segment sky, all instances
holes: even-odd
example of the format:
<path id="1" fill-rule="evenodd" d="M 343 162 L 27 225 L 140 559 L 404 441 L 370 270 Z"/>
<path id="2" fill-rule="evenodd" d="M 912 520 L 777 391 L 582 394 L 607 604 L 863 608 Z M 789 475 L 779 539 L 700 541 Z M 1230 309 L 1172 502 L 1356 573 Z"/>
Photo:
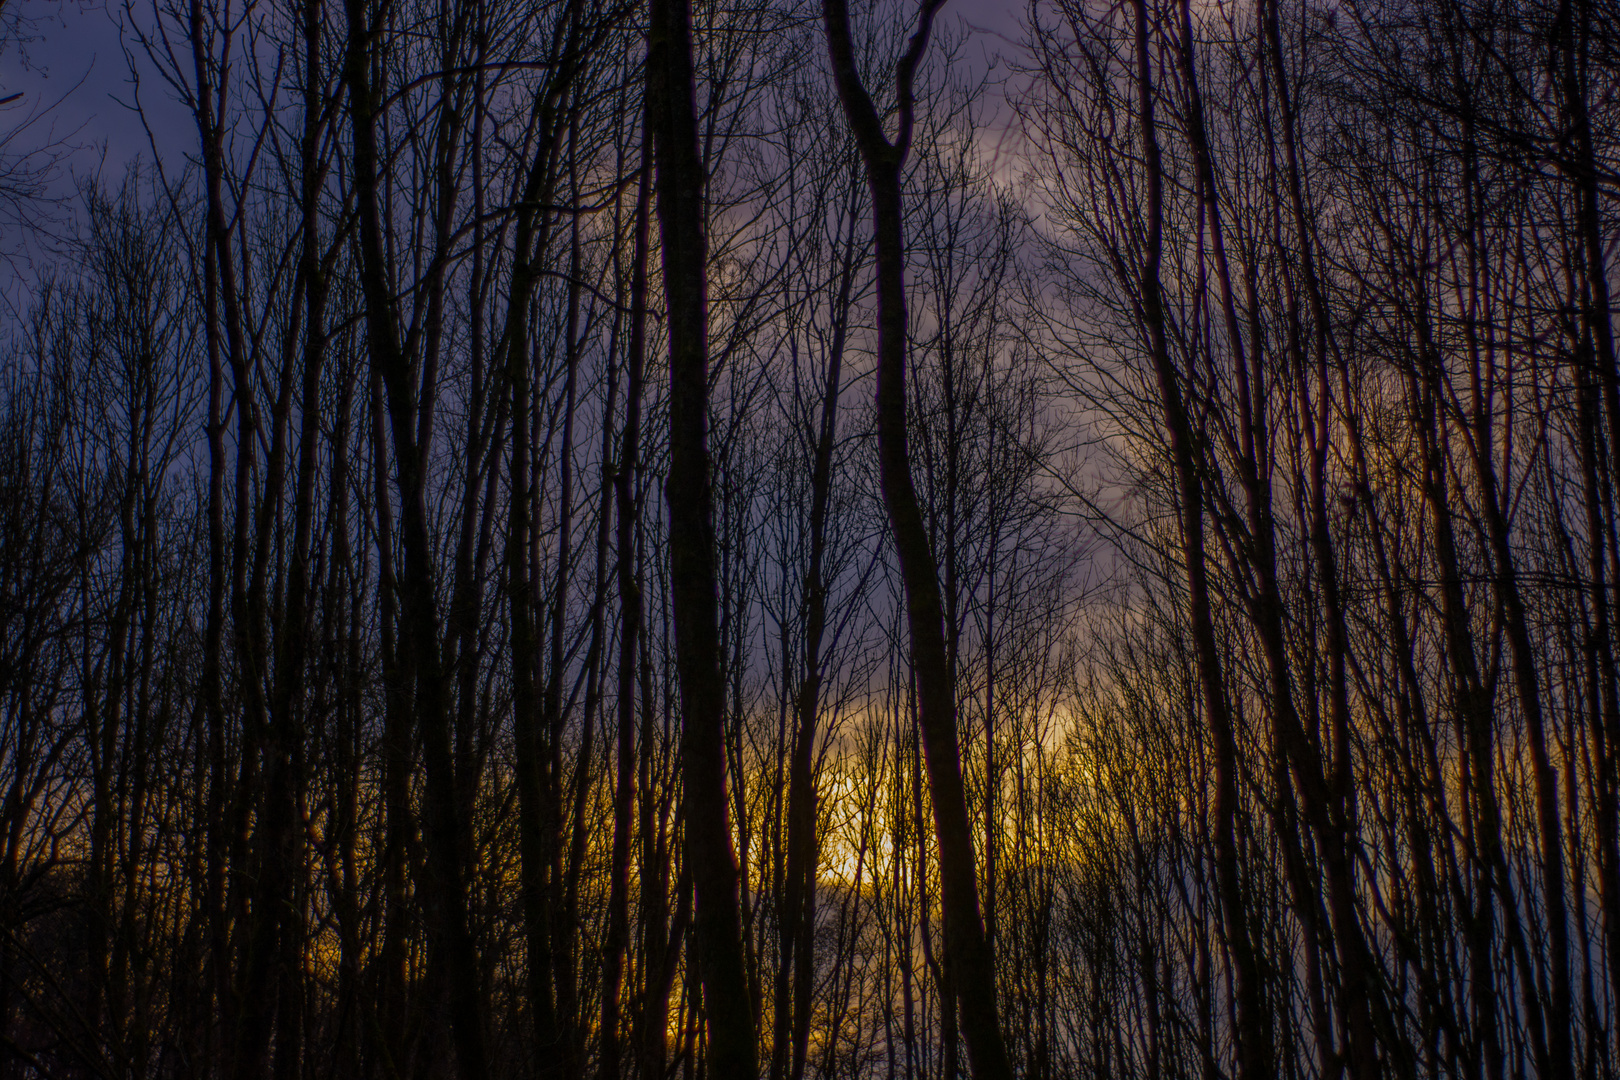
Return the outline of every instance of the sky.
<path id="1" fill-rule="evenodd" d="M 12 0 L 25 20 L 21 42 L 10 34 L 0 55 L 0 97 L 21 92 L 22 97 L 2 108 L 0 126 L 10 128 L 26 118 L 34 118 L 29 144 L 55 136 L 71 144 L 76 172 L 92 169 L 103 156 L 110 163 L 151 156 L 151 144 L 139 119 L 131 109 L 135 91 L 119 33 L 120 4 L 101 0 Z M 190 119 L 172 100 L 167 88 L 149 82 L 140 93 L 152 116 L 154 131 L 165 154 L 185 148 Z"/>
<path id="2" fill-rule="evenodd" d="M 72 253 L 67 245 L 84 183 L 98 177 L 106 186 L 121 183 L 130 164 L 161 158 L 171 175 L 197 156 L 194 120 L 134 41 L 124 41 L 121 24 L 150 22 L 152 0 L 0 0 L 0 99 L 12 98 L 0 103 L 0 316 L 17 316 L 29 307 L 38 282 Z M 1027 0 L 948 0 L 940 24 L 968 28 L 974 40 L 957 61 L 978 64 L 986 57 L 1013 51 Z M 9 198 L 19 175 L 18 163 L 48 199 Z M 139 86 L 131 74 L 132 63 L 141 76 Z"/>
<path id="3" fill-rule="evenodd" d="M 23 41 L 9 33 L 0 56 L 0 97 L 21 93 L 21 98 L 0 107 L 0 133 L 31 120 L 14 150 L 60 139 L 69 145 L 72 172 L 82 176 L 103 162 L 115 168 L 138 157 L 153 156 L 148 133 L 131 107 L 136 95 L 119 29 L 120 18 L 127 18 L 120 0 L 10 0 L 9 6 L 24 20 Z M 1004 51 L 1016 34 L 1024 0 L 949 0 L 945 17 L 955 16 L 984 39 L 985 52 Z M 147 72 L 140 92 L 158 148 L 164 157 L 189 152 L 195 138 L 189 115 L 172 101 L 172 92 Z M 151 0 L 133 0 L 137 12 Z"/>

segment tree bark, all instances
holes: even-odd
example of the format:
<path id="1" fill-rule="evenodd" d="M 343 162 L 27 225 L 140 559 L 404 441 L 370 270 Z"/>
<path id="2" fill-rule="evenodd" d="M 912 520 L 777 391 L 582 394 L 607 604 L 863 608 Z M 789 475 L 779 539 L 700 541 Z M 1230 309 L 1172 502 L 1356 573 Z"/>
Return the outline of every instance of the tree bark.
<path id="1" fill-rule="evenodd" d="M 397 319 L 385 256 L 376 141 L 377 93 L 371 82 L 373 28 L 368 20 L 366 0 L 346 0 L 349 39 L 346 66 L 353 145 L 353 167 L 367 346 L 371 367 L 385 392 L 389 435 L 393 442 L 404 564 L 400 582 L 404 652 L 414 689 L 412 700 L 421 737 L 426 779 L 424 804 L 430 929 L 435 953 L 449 977 L 450 1023 L 462 1080 L 483 1080 L 489 1071 L 478 961 L 468 924 L 465 866 L 444 673 L 441 669 L 432 547 L 428 529 L 425 484 L 426 448 L 419 438 L 416 374 L 399 340 Z"/>
<path id="2" fill-rule="evenodd" d="M 755 1022 L 744 957 L 738 866 L 731 835 L 724 725 L 724 697 L 720 661 L 711 464 L 708 446 L 708 376 L 706 179 L 698 145 L 689 0 L 651 0 L 648 69 L 649 120 L 656 149 L 656 181 L 669 340 L 669 474 L 665 484 L 669 515 L 670 585 L 682 721 L 681 743 L 685 856 L 695 892 L 695 930 L 706 1018 L 709 1075 L 719 1080 L 754 1080 L 757 1054 Z"/>
<path id="3" fill-rule="evenodd" d="M 1195 461 L 1194 436 L 1183 395 L 1181 373 L 1176 370 L 1169 355 L 1160 273 L 1163 221 L 1163 172 L 1157 132 L 1146 0 L 1133 0 L 1137 97 L 1146 190 L 1147 235 L 1139 278 L 1140 300 L 1169 440 L 1177 492 L 1191 628 L 1205 721 L 1213 745 L 1216 773 L 1214 834 L 1217 888 L 1223 915 L 1223 928 L 1236 973 L 1238 1073 L 1241 1080 L 1260 1080 L 1274 1073 L 1272 1021 L 1266 1009 L 1260 961 L 1250 928 L 1241 879 L 1236 831 L 1238 788 L 1238 767 L 1234 724 L 1227 700 L 1214 629 L 1205 556 L 1202 485 Z"/>
<path id="4" fill-rule="evenodd" d="M 904 585 L 912 666 L 939 853 L 946 964 L 950 969 L 972 1072 L 977 1080 L 1010 1080 L 1012 1073 L 997 1014 L 996 976 L 982 917 L 958 741 L 955 695 L 947 654 L 939 573 L 911 476 L 906 387 L 907 320 L 904 281 L 905 256 L 901 171 L 910 145 L 914 110 L 913 77 L 928 43 L 933 20 L 945 0 L 923 0 L 915 29 L 894 71 L 899 108 L 897 137 L 890 142 L 877 110 L 857 71 L 846 0 L 823 0 L 823 13 L 833 73 L 845 114 L 860 150 L 873 203 L 878 309 L 878 349 L 876 395 L 880 482 Z"/>
<path id="5" fill-rule="evenodd" d="M 635 486 L 638 464 L 644 368 L 651 157 L 650 135 L 644 127 L 641 166 L 632 228 L 634 232 L 630 287 L 631 324 L 627 351 L 625 412 L 617 465 L 613 475 L 616 509 L 616 578 L 621 607 L 616 699 L 617 717 L 616 770 L 613 804 L 613 828 L 602 997 L 600 1076 L 605 1080 L 619 1080 L 621 1049 L 620 1026 L 622 974 L 629 940 L 629 875 L 636 780 L 636 743 L 637 647 L 641 624 L 641 596 L 636 571 L 636 511 Z"/>

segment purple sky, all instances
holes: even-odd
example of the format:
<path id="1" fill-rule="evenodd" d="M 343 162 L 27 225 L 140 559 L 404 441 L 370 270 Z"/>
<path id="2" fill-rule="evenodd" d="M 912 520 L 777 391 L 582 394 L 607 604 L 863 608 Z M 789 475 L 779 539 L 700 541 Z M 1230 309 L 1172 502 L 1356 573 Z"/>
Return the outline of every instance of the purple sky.
<path id="1" fill-rule="evenodd" d="M 10 0 L 28 23 L 26 44 L 8 41 L 0 58 L 0 97 L 21 91 L 21 99 L 0 107 L 0 131 L 9 130 L 31 116 L 34 123 L 8 147 L 14 154 L 60 138 L 74 149 L 63 161 L 75 176 L 91 173 L 105 160 L 109 180 L 116 181 L 125 163 L 138 156 L 150 159 L 152 153 L 146 130 L 129 107 L 135 96 L 117 22 L 122 13 L 120 0 Z M 162 156 L 173 161 L 191 150 L 196 136 L 189 115 L 174 103 L 169 87 L 147 73 L 140 95 Z M 945 11 L 983 33 L 985 52 L 1007 51 L 1006 38 L 1014 38 L 1025 0 L 951 0 Z M 132 0 L 139 16 L 152 0 Z M 71 191 L 70 177 L 62 174 L 57 181 Z"/>
<path id="2" fill-rule="evenodd" d="M 104 154 L 108 165 L 116 167 L 138 155 L 151 158 L 150 142 L 138 118 L 127 106 L 133 102 L 133 90 L 116 20 L 120 10 L 116 0 L 20 0 L 21 12 L 29 21 L 26 44 L 8 42 L 0 60 L 0 95 L 22 92 L 22 99 L 5 106 L 0 125 L 9 128 L 27 117 L 38 116 L 18 151 L 55 138 L 66 139 L 75 149 L 70 159 L 74 173 L 93 171 Z M 187 149 L 193 136 L 187 115 L 172 102 L 168 87 L 149 81 L 141 91 L 164 155 Z"/>

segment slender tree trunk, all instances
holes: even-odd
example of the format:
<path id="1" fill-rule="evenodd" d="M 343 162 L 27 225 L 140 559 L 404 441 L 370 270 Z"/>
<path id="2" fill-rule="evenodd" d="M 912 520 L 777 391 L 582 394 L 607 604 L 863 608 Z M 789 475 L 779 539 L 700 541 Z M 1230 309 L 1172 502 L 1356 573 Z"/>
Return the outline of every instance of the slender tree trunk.
<path id="1" fill-rule="evenodd" d="M 1234 723 L 1228 705 L 1214 629 L 1205 556 L 1202 486 L 1195 460 L 1194 434 L 1184 401 L 1181 376 L 1170 359 L 1160 275 L 1163 221 L 1163 175 L 1156 122 L 1147 0 L 1133 0 L 1137 100 L 1145 177 L 1146 242 L 1140 272 L 1139 293 L 1169 441 L 1181 520 L 1182 559 L 1187 579 L 1189 615 L 1204 716 L 1215 757 L 1214 833 L 1217 888 L 1223 915 L 1222 927 L 1235 970 L 1237 1009 L 1238 1077 L 1242 1080 L 1260 1080 L 1274 1074 L 1272 1021 L 1265 1002 L 1262 971 L 1241 882 L 1237 836 L 1238 766 Z"/>
<path id="2" fill-rule="evenodd" d="M 1566 166 L 1575 187 L 1576 217 L 1583 286 L 1577 299 L 1594 369 L 1587 392 L 1600 399 L 1607 428 L 1608 475 L 1611 495 L 1616 468 L 1620 468 L 1620 362 L 1613 331 L 1614 312 L 1599 197 L 1598 164 L 1588 94 L 1591 77 L 1595 9 L 1589 0 L 1560 0 L 1555 21 L 1553 58 L 1562 99 L 1562 148 L 1571 159 Z M 1612 518 L 1600 529 L 1601 514 L 1595 502 L 1596 486 L 1588 483 L 1593 617 L 1596 628 L 1592 649 L 1604 658 L 1603 684 L 1588 691 L 1603 703 L 1594 714 L 1597 746 L 1594 810 L 1600 902 L 1604 922 L 1607 966 L 1613 999 L 1620 1000 L 1620 811 L 1615 789 L 1620 788 L 1620 691 L 1616 684 L 1613 658 L 1617 603 L 1610 596 L 1620 584 L 1620 548 L 1615 542 Z M 1590 452 L 1599 453 L 1603 440 L 1595 433 L 1605 426 L 1594 414 L 1588 424 Z M 1607 576 L 1601 554 L 1607 547 Z"/>
<path id="3" fill-rule="evenodd" d="M 823 0 L 823 14 L 833 71 L 845 114 L 861 152 L 873 205 L 878 304 L 877 419 L 881 487 L 904 583 L 912 665 L 940 859 L 940 884 L 946 951 L 972 1071 L 976 1080 L 1010 1080 L 1012 1073 L 997 1013 L 996 975 L 983 924 L 958 741 L 955 695 L 947 654 L 939 572 L 913 484 L 907 426 L 907 328 L 901 172 L 911 140 L 914 107 L 913 77 L 927 46 L 933 19 L 945 0 L 924 0 L 915 30 L 894 71 L 899 109 L 897 138 L 890 142 L 879 114 L 858 73 L 845 0 Z"/>
<path id="4" fill-rule="evenodd" d="M 846 248 L 827 359 L 811 477 L 810 558 L 803 584 L 804 626 L 802 673 L 795 704 L 796 724 L 788 781 L 787 808 L 787 864 L 779 946 L 782 984 L 777 1002 L 777 1044 L 788 1046 L 785 1074 L 788 1080 L 802 1080 L 807 1060 L 815 970 L 814 952 L 818 882 L 817 801 L 813 770 L 818 731 L 827 612 L 826 549 L 842 366 L 856 259 L 854 243 Z M 785 991 L 791 975 L 791 996 Z"/>
<path id="5" fill-rule="evenodd" d="M 601 1080 L 619 1080 L 621 1071 L 620 1002 L 625 955 L 629 941 L 629 874 L 636 781 L 636 744 L 637 648 L 641 625 L 641 598 L 636 565 L 636 474 L 638 466 L 645 345 L 648 243 L 652 165 L 650 135 L 643 125 L 641 162 L 633 224 L 634 236 L 629 290 L 631 322 L 627 354 L 625 413 L 616 468 L 613 477 L 616 507 L 616 578 L 621 608 L 616 697 L 617 721 L 616 763 L 609 893 L 603 974 L 600 1071 Z"/>
<path id="6" fill-rule="evenodd" d="M 489 1071 L 478 959 L 468 924 L 465 854 L 462 850 L 447 688 L 441 666 L 432 551 L 426 510 L 426 446 L 421 442 L 416 375 L 399 341 L 397 316 L 385 258 L 376 137 L 378 95 L 372 84 L 372 39 L 378 30 L 368 22 L 366 0 L 346 0 L 349 40 L 346 67 L 353 145 L 353 167 L 367 342 L 371 365 L 384 390 L 400 500 L 400 519 L 404 564 L 400 587 L 405 655 L 414 690 L 413 705 L 421 735 L 426 777 L 424 813 L 426 820 L 429 920 L 434 949 L 448 976 L 451 1026 L 462 1080 L 483 1080 Z"/>

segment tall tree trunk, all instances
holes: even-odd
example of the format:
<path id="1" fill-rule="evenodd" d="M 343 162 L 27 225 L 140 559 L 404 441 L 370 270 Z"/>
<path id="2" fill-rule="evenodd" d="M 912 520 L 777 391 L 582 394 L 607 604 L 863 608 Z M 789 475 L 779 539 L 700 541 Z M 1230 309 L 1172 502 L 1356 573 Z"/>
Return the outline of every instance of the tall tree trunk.
<path id="1" fill-rule="evenodd" d="M 570 3 L 549 46 L 548 59 L 554 74 L 535 99 L 538 139 L 528 167 L 514 227 L 514 253 L 504 329 L 497 352 L 508 393 L 511 429 L 506 582 L 511 623 L 513 739 L 519 812 L 519 870 L 530 1014 L 540 1075 L 557 1076 L 566 1064 L 559 1047 L 553 944 L 557 882 L 553 874 L 555 849 L 560 842 L 555 826 L 556 809 L 549 801 L 547 728 L 539 677 L 540 633 L 531 551 L 534 516 L 537 501 L 533 414 L 531 305 L 549 248 L 563 118 L 558 117 L 576 71 L 577 3 Z"/>
<path id="2" fill-rule="evenodd" d="M 1598 164 L 1589 102 L 1595 10 L 1590 0 L 1560 0 L 1554 25 L 1552 58 L 1562 99 L 1561 149 L 1571 157 L 1565 166 L 1575 189 L 1581 287 L 1577 300 L 1594 370 L 1586 392 L 1600 399 L 1607 428 L 1608 476 L 1610 519 L 1605 523 L 1596 501 L 1597 485 L 1588 483 L 1591 590 L 1595 631 L 1590 649 L 1602 658 L 1601 685 L 1587 691 L 1602 703 L 1593 713 L 1594 744 L 1600 748 L 1595 764 L 1594 809 L 1600 903 L 1604 922 L 1607 967 L 1613 998 L 1620 1001 L 1620 807 L 1620 767 L 1620 693 L 1613 659 L 1617 604 L 1610 594 L 1620 586 L 1620 545 L 1615 544 L 1612 495 L 1616 468 L 1620 468 L 1620 361 L 1614 337 L 1612 296 L 1599 194 Z M 1603 423 L 1594 415 L 1583 424 L 1594 433 L 1583 441 L 1591 453 L 1601 453 Z M 1602 560 L 1607 547 L 1607 574 Z"/>
<path id="3" fill-rule="evenodd" d="M 818 846 L 816 833 L 817 805 L 813 768 L 818 729 L 827 612 L 826 549 L 839 399 L 842 388 L 841 370 L 857 258 L 854 242 L 846 246 L 827 360 L 811 477 L 810 558 L 803 584 L 804 626 L 802 672 L 795 703 L 796 725 L 787 790 L 787 861 L 783 908 L 780 916 L 779 973 L 775 1045 L 789 1052 L 774 1051 L 788 1080 L 802 1080 L 806 1065 L 814 984 Z"/>
<path id="4" fill-rule="evenodd" d="M 946 955 L 975 1080 L 1010 1080 L 1012 1073 L 997 1013 L 996 976 L 982 918 L 958 741 L 955 693 L 947 651 L 939 573 L 912 480 L 907 419 L 907 327 L 901 172 L 911 141 L 914 105 L 913 75 L 926 50 L 933 20 L 945 0 L 923 0 L 914 32 L 894 71 L 899 111 L 897 137 L 890 142 L 877 109 L 859 77 L 846 0 L 823 0 L 823 14 L 834 77 L 846 117 L 861 153 L 872 198 L 878 307 L 878 346 L 876 404 L 881 488 L 904 584 L 912 665 L 939 852 L 941 897 Z"/>
<path id="5" fill-rule="evenodd" d="M 1299 319 L 1297 301 L 1289 301 L 1288 349 L 1293 359 L 1299 422 L 1304 428 L 1306 508 L 1302 528 L 1307 535 L 1323 605 L 1324 655 L 1328 668 L 1330 765 L 1324 765 L 1318 740 L 1304 728 L 1291 704 L 1279 711 L 1279 722 L 1286 724 L 1292 771 L 1325 870 L 1328 910 L 1339 971 L 1338 1006 L 1345 1025 L 1347 1061 L 1356 1080 L 1376 1080 L 1379 1068 L 1377 1031 L 1394 1034 L 1382 993 L 1372 973 L 1372 953 L 1361 927 L 1355 875 L 1357 836 L 1351 800 L 1350 715 L 1345 657 L 1349 646 L 1336 557 L 1328 517 L 1326 463 L 1330 440 L 1330 361 L 1337 362 L 1331 337 L 1332 327 L 1316 265 L 1315 238 L 1307 212 L 1290 76 L 1285 63 L 1276 3 L 1270 0 L 1262 8 L 1265 48 L 1278 107 L 1277 126 L 1281 129 L 1287 209 L 1295 230 L 1299 271 L 1304 283 L 1311 330 L 1308 339 Z M 1269 506 L 1263 515 L 1265 536 L 1261 537 L 1264 590 L 1279 603 Z M 1254 491 L 1262 501 L 1271 478 L 1253 468 Z M 1281 646 L 1282 626 L 1279 618 L 1269 628 L 1274 652 Z M 1313 404 L 1309 387 L 1314 373 L 1317 396 Z"/>
<path id="6" fill-rule="evenodd" d="M 1215 757 L 1214 831 L 1217 891 L 1222 909 L 1222 926 L 1234 968 L 1237 1011 L 1238 1075 L 1241 1080 L 1260 1080 L 1274 1073 L 1272 1018 L 1266 1006 L 1260 962 L 1241 881 L 1237 836 L 1238 766 L 1234 723 L 1227 699 L 1214 629 L 1205 556 L 1203 491 L 1195 456 L 1195 439 L 1182 390 L 1182 377 L 1170 359 L 1161 280 L 1164 178 L 1156 122 L 1147 0 L 1135 0 L 1132 5 L 1138 118 L 1145 176 L 1146 241 L 1139 276 L 1139 294 L 1170 447 L 1179 505 L 1183 565 L 1187 580 L 1188 611 L 1205 722 Z"/>
<path id="7" fill-rule="evenodd" d="M 682 719 L 682 760 L 685 854 L 695 893 L 695 928 L 707 1026 L 709 1075 L 719 1080 L 754 1080 L 757 1051 L 754 1016 L 744 957 L 738 866 L 732 843 L 724 730 L 724 690 L 721 677 L 708 423 L 707 256 L 704 171 L 698 145 L 689 0 L 651 0 L 647 72 L 650 122 L 655 142 L 658 203 L 670 352 L 670 448 L 666 493 L 669 510 L 670 583 Z"/>
<path id="8" fill-rule="evenodd" d="M 462 1080 L 481 1080 L 489 1074 L 478 958 L 468 923 L 466 876 L 446 681 L 442 672 L 434 584 L 435 576 L 426 502 L 426 424 L 420 425 L 416 375 L 399 339 L 397 315 L 385 257 L 376 136 L 379 93 L 372 85 L 372 45 L 377 29 L 369 23 L 366 0 L 346 0 L 349 39 L 346 67 L 353 145 L 353 167 L 367 344 L 371 367 L 384 388 L 400 505 L 400 522 L 404 564 L 400 582 L 404 652 L 413 689 L 412 702 L 421 739 L 426 776 L 424 804 L 429 925 L 434 953 L 448 976 L 450 1023 Z"/>
<path id="9" fill-rule="evenodd" d="M 637 648 L 641 625 L 641 598 L 636 565 L 636 474 L 638 466 L 645 345 L 648 241 L 651 185 L 651 138 L 643 125 L 643 143 L 633 224 L 634 236 L 629 290 L 631 323 L 627 353 L 625 412 L 617 463 L 613 478 L 616 506 L 616 578 L 621 607 L 616 696 L 617 722 L 616 761 L 609 893 L 603 975 L 600 1068 L 601 1080 L 619 1080 L 621 1070 L 620 1003 L 623 970 L 629 939 L 629 875 L 636 782 L 636 744 Z"/>

